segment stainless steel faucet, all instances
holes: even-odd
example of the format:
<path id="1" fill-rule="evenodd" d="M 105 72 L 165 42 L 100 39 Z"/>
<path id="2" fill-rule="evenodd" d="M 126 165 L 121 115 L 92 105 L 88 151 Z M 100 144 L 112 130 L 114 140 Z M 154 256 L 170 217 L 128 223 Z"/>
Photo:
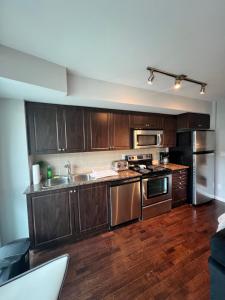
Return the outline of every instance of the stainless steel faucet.
<path id="1" fill-rule="evenodd" d="M 64 166 L 67 170 L 68 181 L 69 179 L 70 181 L 72 177 L 71 174 L 71 165 L 70 161 L 67 161 Z"/>

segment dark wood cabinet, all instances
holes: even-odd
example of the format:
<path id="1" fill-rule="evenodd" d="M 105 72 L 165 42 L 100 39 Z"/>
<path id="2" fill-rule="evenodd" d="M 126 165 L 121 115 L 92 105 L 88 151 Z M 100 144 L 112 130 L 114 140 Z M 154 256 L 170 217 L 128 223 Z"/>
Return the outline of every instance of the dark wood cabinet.
<path id="1" fill-rule="evenodd" d="M 155 129 L 163 129 L 163 116 L 159 114 L 154 114 L 148 113 L 144 114 L 138 113 L 140 114 L 132 114 L 131 117 L 131 127 L 134 128 L 138 128 Z"/>
<path id="2" fill-rule="evenodd" d="M 29 196 L 27 201 L 28 207 L 29 230 L 30 234 L 31 246 L 32 248 L 36 248 L 47 245 L 49 244 L 67 240 L 71 238 L 73 234 L 73 223 L 74 223 L 72 211 L 72 206 L 69 191 L 65 189 L 64 191 L 50 192 L 36 195 L 32 196 Z"/>
<path id="3" fill-rule="evenodd" d="M 108 111 L 98 110 L 88 110 L 86 113 L 86 130 L 87 134 L 86 138 L 87 148 L 90 151 L 105 150 L 109 150 L 110 148 L 110 137 L 109 133 L 110 127 L 110 115 Z"/>
<path id="4" fill-rule="evenodd" d="M 117 150 L 124 149 L 130 149 L 131 147 L 131 140 L 130 135 L 131 137 L 130 122 L 130 115 L 126 113 L 111 113 L 110 131 L 111 141 L 111 149 Z"/>
<path id="5" fill-rule="evenodd" d="M 177 121 L 176 116 L 165 116 L 164 119 L 164 124 L 163 126 L 164 130 L 163 139 L 163 143 L 164 147 L 175 147 L 176 145 L 176 137 Z"/>
<path id="6" fill-rule="evenodd" d="M 178 130 L 187 129 L 209 129 L 210 127 L 210 115 L 206 114 L 194 113 L 185 113 L 177 116 L 177 128 Z"/>
<path id="7" fill-rule="evenodd" d="M 109 217 L 108 188 L 107 184 L 102 183 L 100 184 L 94 184 L 54 191 L 44 192 L 27 196 L 27 200 L 29 227 L 29 233 L 32 249 L 44 248 L 64 242 L 73 241 L 81 239 L 109 229 Z"/>
<path id="8" fill-rule="evenodd" d="M 83 109 L 74 107 L 48 104 L 26 102 L 27 127 L 28 137 L 28 146 L 30 154 L 46 153 L 69 152 L 85 151 L 84 128 L 84 113 Z"/>
<path id="9" fill-rule="evenodd" d="M 58 111 L 57 106 L 53 105 L 36 103 L 26 103 L 27 126 L 28 138 L 28 146 L 30 154 L 37 153 L 54 153 L 58 152 L 59 148 L 59 142 L 60 144 L 58 133 Z"/>
<path id="10" fill-rule="evenodd" d="M 108 189 L 106 184 L 95 184 L 97 185 L 92 185 L 80 187 L 77 194 L 77 213 L 78 218 L 75 218 L 79 221 L 76 224 L 76 228 L 78 225 L 78 230 L 81 235 L 85 235 L 92 232 L 100 231 L 104 229 L 109 228 L 108 203 Z"/>
<path id="11" fill-rule="evenodd" d="M 183 169 L 181 170 L 173 171 L 172 176 L 172 207 L 176 207 L 181 205 L 187 202 L 187 187 L 188 173 L 188 169 Z"/>
<path id="12" fill-rule="evenodd" d="M 80 152 L 85 151 L 85 139 L 84 118 L 84 110 L 81 108 L 73 107 L 69 106 L 71 107 L 65 107 L 63 108 L 65 127 L 65 148 L 66 152 Z"/>
<path id="13" fill-rule="evenodd" d="M 87 131 L 86 129 L 87 134 L 86 138 L 87 148 L 90 151 L 105 150 L 128 149 L 130 148 L 130 117 L 128 113 L 118 112 L 114 112 L 98 110 L 89 110 L 86 117 L 87 123 Z"/>

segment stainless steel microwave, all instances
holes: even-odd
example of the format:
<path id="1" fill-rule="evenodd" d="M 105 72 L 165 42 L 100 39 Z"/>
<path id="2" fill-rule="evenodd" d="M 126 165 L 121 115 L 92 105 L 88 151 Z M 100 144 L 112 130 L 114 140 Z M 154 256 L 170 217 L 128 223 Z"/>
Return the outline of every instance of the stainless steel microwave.
<path id="1" fill-rule="evenodd" d="M 144 130 L 134 129 L 133 132 L 133 145 L 134 149 L 140 149 L 154 147 L 159 147 L 163 146 L 163 131 L 161 130 Z"/>

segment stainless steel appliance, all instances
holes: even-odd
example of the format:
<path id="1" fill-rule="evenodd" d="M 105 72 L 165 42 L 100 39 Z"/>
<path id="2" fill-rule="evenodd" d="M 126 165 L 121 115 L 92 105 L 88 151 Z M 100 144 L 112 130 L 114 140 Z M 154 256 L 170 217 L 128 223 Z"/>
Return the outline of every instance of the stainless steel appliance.
<path id="1" fill-rule="evenodd" d="M 128 170 L 128 162 L 125 160 L 116 160 L 118 161 L 113 161 L 112 163 L 112 167 L 114 171 L 121 171 Z"/>
<path id="2" fill-rule="evenodd" d="M 169 153 L 167 152 L 160 152 L 160 163 L 163 164 L 168 164 L 169 162 Z"/>
<path id="3" fill-rule="evenodd" d="M 125 156 L 129 164 L 129 168 L 142 174 L 142 220 L 170 210 L 171 209 L 172 193 L 172 179 L 171 170 L 160 166 L 156 166 L 152 165 L 152 154 L 144 154 L 140 155 L 131 155 Z"/>
<path id="4" fill-rule="evenodd" d="M 149 130 L 144 130 L 134 129 L 133 132 L 133 148 L 136 149 L 140 149 L 154 147 L 159 147 L 163 146 L 163 131 L 161 130 L 153 130 L 147 129 Z"/>
<path id="5" fill-rule="evenodd" d="M 198 205 L 209 201 L 213 199 L 215 194 L 214 190 L 215 156 L 215 132 L 211 130 L 194 130 L 196 131 L 178 132 L 177 135 L 177 147 L 170 150 L 170 161 L 173 162 L 188 165 L 190 169 L 188 191 L 188 199 L 190 203 L 194 205 Z"/>
<path id="6" fill-rule="evenodd" d="M 110 189 L 110 200 L 111 218 L 110 223 L 111 227 L 124 223 L 128 221 L 136 219 L 141 218 L 141 204 L 140 177 L 132 179 L 118 181 L 111 184 Z"/>

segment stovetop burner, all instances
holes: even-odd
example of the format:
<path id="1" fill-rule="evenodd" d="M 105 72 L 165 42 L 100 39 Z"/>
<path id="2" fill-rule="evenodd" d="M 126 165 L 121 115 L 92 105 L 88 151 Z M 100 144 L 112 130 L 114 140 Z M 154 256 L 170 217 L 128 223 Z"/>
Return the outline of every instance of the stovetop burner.
<path id="1" fill-rule="evenodd" d="M 154 176 L 168 174 L 172 172 L 168 169 L 160 166 L 152 165 L 152 155 L 150 154 L 143 154 L 145 155 L 131 156 L 132 155 L 126 156 L 127 161 L 128 159 L 129 169 L 130 169 L 140 173 L 140 174 L 150 176 Z"/>

